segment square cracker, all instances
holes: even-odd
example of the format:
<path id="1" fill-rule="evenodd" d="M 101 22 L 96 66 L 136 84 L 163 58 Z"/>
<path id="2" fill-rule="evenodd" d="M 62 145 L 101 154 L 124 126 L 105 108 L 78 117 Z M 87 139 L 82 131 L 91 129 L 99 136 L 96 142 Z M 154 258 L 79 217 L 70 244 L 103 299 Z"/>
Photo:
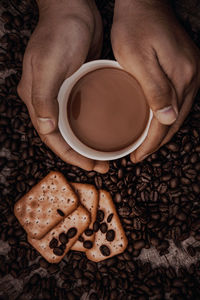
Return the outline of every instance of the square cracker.
<path id="1" fill-rule="evenodd" d="M 99 194 L 95 187 L 94 186 L 90 184 L 72 183 L 71 184 L 72 186 L 79 197 L 80 203 L 90 212 L 91 216 L 91 222 L 88 228 L 91 232 L 93 232 L 89 237 L 87 234 L 87 230 L 83 232 L 81 236 L 85 242 L 91 241 L 90 242 L 92 248 L 94 238 L 93 225 L 96 219 L 97 210 L 99 201 Z M 84 251 L 84 253 L 87 249 L 83 246 L 85 244 L 84 243 L 78 240 L 77 240 L 75 244 L 72 246 L 72 250 L 79 251 Z"/>
<path id="2" fill-rule="evenodd" d="M 84 207 L 80 205 L 77 209 L 68 216 L 66 217 L 55 227 L 41 239 L 40 240 L 32 239 L 28 236 L 28 241 L 46 260 L 51 263 L 58 263 L 66 254 L 71 248 L 74 243 L 75 243 L 79 236 L 89 225 L 91 220 L 90 218 L 90 214 Z M 67 234 L 67 233 L 70 228 L 76 228 L 77 231 L 75 236 L 69 239 L 66 245 L 66 247 L 62 255 L 57 255 L 54 253 L 54 249 L 50 248 L 50 242 L 51 242 L 53 238 L 57 240 L 59 244 L 55 247 L 60 247 L 61 244 L 59 240 L 59 235 L 62 233 Z"/>
<path id="3" fill-rule="evenodd" d="M 98 262 L 119 254 L 123 252 L 126 248 L 128 243 L 127 239 L 116 210 L 110 193 L 104 190 L 99 190 L 99 205 L 97 214 L 98 216 L 99 211 L 103 211 L 104 215 L 103 220 L 99 224 L 106 223 L 108 228 L 106 233 L 102 233 L 100 229 L 96 232 L 95 237 L 94 245 L 91 249 L 86 251 L 87 258 L 93 261 Z M 106 238 L 106 234 L 109 230 L 113 230 L 115 232 L 115 236 L 113 241 L 108 241 Z M 110 251 L 110 255 L 108 252 L 104 256 L 101 251 L 102 246 Z M 111 214 L 114 214 L 110 222 L 106 221 Z"/>
<path id="4" fill-rule="evenodd" d="M 44 178 L 37 184 L 25 195 L 15 204 L 14 211 L 15 215 L 28 234 L 31 238 L 40 239 L 50 230 L 60 222 L 64 217 L 69 215 L 73 211 L 75 210 L 78 205 L 78 198 L 77 196 L 65 178 L 62 174 L 58 172 L 52 171 Z"/>

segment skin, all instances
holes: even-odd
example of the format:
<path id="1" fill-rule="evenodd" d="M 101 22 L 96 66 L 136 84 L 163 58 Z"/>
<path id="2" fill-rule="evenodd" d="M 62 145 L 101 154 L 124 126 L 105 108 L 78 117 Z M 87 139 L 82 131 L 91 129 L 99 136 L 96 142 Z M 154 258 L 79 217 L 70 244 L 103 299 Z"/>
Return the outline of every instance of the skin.
<path id="1" fill-rule="evenodd" d="M 200 55 L 198 49 L 178 22 L 167 2 L 163 0 L 115 0 L 115 6 L 113 24 L 111 34 L 112 47 L 117 61 L 130 73 L 137 79 L 141 86 L 154 115 L 147 138 L 138 149 L 131 154 L 131 160 L 136 163 L 142 160 L 168 142 L 180 127 L 190 110 L 195 96 L 200 85 L 200 74 L 199 67 Z M 74 152 L 66 143 L 59 132 L 57 124 L 58 120 L 58 110 L 57 95 L 62 82 L 73 73 L 87 60 L 96 59 L 100 56 L 102 41 L 102 22 L 98 11 L 93 0 L 78 0 L 68 1 L 40 0 L 38 4 L 40 15 L 38 24 L 29 42 L 24 56 L 22 77 L 18 87 L 18 93 L 28 108 L 32 122 L 44 143 L 64 161 L 87 170 L 93 170 L 103 173 L 107 172 L 109 167 L 108 162 L 99 162 L 90 160 Z"/>
<path id="2" fill-rule="evenodd" d="M 40 18 L 36 28 L 31 37 L 25 52 L 23 63 L 23 71 L 21 80 L 18 87 L 18 94 L 28 107 L 29 113 L 33 124 L 44 143 L 65 162 L 72 164 L 87 170 L 94 170 L 101 173 L 106 173 L 109 168 L 108 162 L 100 162 L 91 160 L 80 155 L 71 149 L 69 145 L 64 141 L 58 128 L 58 108 L 57 95 L 60 87 L 65 78 L 69 77 L 87 60 L 96 59 L 100 56 L 102 43 L 102 22 L 98 11 L 93 1 L 80 0 L 66 1 L 42 0 L 38 2 Z"/>
<path id="3" fill-rule="evenodd" d="M 179 23 L 167 1 L 159 0 L 116 0 L 115 5 L 114 18 L 111 36 L 113 50 L 116 58 L 120 64 L 138 80 L 143 90 L 149 105 L 154 114 L 147 137 L 140 147 L 132 153 L 130 157 L 132 162 L 136 163 L 142 160 L 168 142 L 179 129 L 190 110 L 195 96 L 200 86 L 200 53 L 198 49 Z"/>

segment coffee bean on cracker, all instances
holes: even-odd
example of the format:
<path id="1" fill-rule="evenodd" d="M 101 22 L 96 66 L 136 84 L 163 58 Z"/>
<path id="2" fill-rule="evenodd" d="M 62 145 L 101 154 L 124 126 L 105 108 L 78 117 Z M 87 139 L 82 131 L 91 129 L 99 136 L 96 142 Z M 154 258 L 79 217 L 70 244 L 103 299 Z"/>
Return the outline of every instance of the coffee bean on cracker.
<path id="1" fill-rule="evenodd" d="M 54 238 L 50 241 L 49 246 L 51 249 L 52 249 L 56 247 L 57 247 L 58 243 L 58 240 L 55 238 Z"/>
<path id="2" fill-rule="evenodd" d="M 97 213 L 97 221 L 102 222 L 104 219 L 104 212 L 102 210 L 98 210 Z"/>
<path id="3" fill-rule="evenodd" d="M 107 222 L 110 223 L 112 219 L 114 214 L 112 212 L 107 218 Z"/>
<path id="4" fill-rule="evenodd" d="M 68 239 L 66 234 L 63 232 L 59 235 L 59 241 L 63 244 L 67 244 L 68 243 Z"/>
<path id="5" fill-rule="evenodd" d="M 108 228 L 107 224 L 105 222 L 100 225 L 100 229 L 102 233 L 106 233 Z"/>
<path id="6" fill-rule="evenodd" d="M 99 222 L 95 221 L 93 225 L 93 229 L 95 233 L 96 232 L 99 230 L 100 226 Z"/>
<path id="7" fill-rule="evenodd" d="M 100 250 L 103 256 L 109 256 L 110 254 L 110 249 L 105 245 L 101 245 L 100 248 Z"/>
<path id="8" fill-rule="evenodd" d="M 53 249 L 53 253 L 58 256 L 62 256 L 64 252 L 64 250 L 59 247 L 57 247 Z"/>
<path id="9" fill-rule="evenodd" d="M 85 233 L 86 236 L 91 236 L 93 234 L 93 230 L 91 229 L 86 229 L 84 233 Z"/>
<path id="10" fill-rule="evenodd" d="M 83 243 L 84 242 L 84 238 L 81 236 L 79 236 L 78 241 L 82 242 Z"/>
<path id="11" fill-rule="evenodd" d="M 77 229 L 74 227 L 73 227 L 69 229 L 67 233 L 67 236 L 69 239 L 74 237 L 77 233 Z"/>
<path id="12" fill-rule="evenodd" d="M 89 249 L 91 249 L 93 245 L 92 241 L 87 240 L 83 242 L 83 244 L 84 248 Z"/>
<path id="13" fill-rule="evenodd" d="M 57 208 L 57 212 L 60 216 L 64 217 L 62 216 L 66 216 L 65 215 L 62 210 L 58 209 Z"/>
<path id="14" fill-rule="evenodd" d="M 106 239 L 109 241 L 113 241 L 115 238 L 115 231 L 111 229 L 112 230 L 108 230 L 106 234 Z"/>
<path id="15" fill-rule="evenodd" d="M 59 247 L 60 249 L 64 251 L 66 248 L 66 244 L 61 244 Z"/>

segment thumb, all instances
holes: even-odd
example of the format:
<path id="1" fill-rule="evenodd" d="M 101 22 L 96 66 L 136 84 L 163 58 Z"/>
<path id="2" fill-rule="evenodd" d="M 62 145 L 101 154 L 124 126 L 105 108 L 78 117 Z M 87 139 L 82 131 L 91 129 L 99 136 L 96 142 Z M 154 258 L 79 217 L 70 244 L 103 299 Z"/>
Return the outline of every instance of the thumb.
<path id="1" fill-rule="evenodd" d="M 158 121 L 163 124 L 168 125 L 172 124 L 176 120 L 178 113 L 177 97 L 176 92 L 172 84 L 164 72 L 156 59 L 153 60 L 148 58 L 141 59 L 141 57 L 132 56 L 130 59 L 128 65 L 128 57 L 127 60 L 127 64 L 123 64 L 126 70 L 130 72 L 139 82 L 142 88 L 148 103 Z"/>
<path id="2" fill-rule="evenodd" d="M 32 88 L 32 94 L 31 92 L 32 97 L 31 101 L 34 112 L 35 126 L 37 126 L 37 130 L 39 134 L 45 135 L 57 130 L 58 126 L 58 115 L 59 109 L 57 99 L 57 95 L 61 84 L 64 79 L 65 73 L 60 74 L 56 68 L 54 69 L 51 61 L 51 65 L 49 66 L 42 64 L 40 68 L 35 69 L 35 71 L 33 67 Z"/>

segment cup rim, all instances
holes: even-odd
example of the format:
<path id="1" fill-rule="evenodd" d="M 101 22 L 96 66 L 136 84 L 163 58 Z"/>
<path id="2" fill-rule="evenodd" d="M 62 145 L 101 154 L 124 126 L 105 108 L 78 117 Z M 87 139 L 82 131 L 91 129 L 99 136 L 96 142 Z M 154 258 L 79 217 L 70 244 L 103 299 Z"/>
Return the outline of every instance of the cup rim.
<path id="1" fill-rule="evenodd" d="M 101 160 L 103 161 L 108 160 L 112 160 L 121 158 L 129 154 L 141 145 L 147 135 L 149 128 L 153 115 L 152 111 L 150 109 L 148 122 L 143 132 L 139 138 L 134 142 L 128 146 L 122 149 L 117 151 L 113 151 L 109 152 L 99 151 L 89 147 L 79 140 L 73 132 L 69 124 L 67 113 L 67 105 L 71 91 L 74 86 L 78 80 L 88 73 L 95 70 L 107 67 L 112 67 L 123 70 L 119 63 L 113 60 L 95 60 L 84 64 L 71 76 L 65 80 L 62 84 L 58 94 L 59 111 L 59 115 L 58 126 L 61 134 L 70 147 L 80 154 L 88 158 L 96 160 Z"/>

